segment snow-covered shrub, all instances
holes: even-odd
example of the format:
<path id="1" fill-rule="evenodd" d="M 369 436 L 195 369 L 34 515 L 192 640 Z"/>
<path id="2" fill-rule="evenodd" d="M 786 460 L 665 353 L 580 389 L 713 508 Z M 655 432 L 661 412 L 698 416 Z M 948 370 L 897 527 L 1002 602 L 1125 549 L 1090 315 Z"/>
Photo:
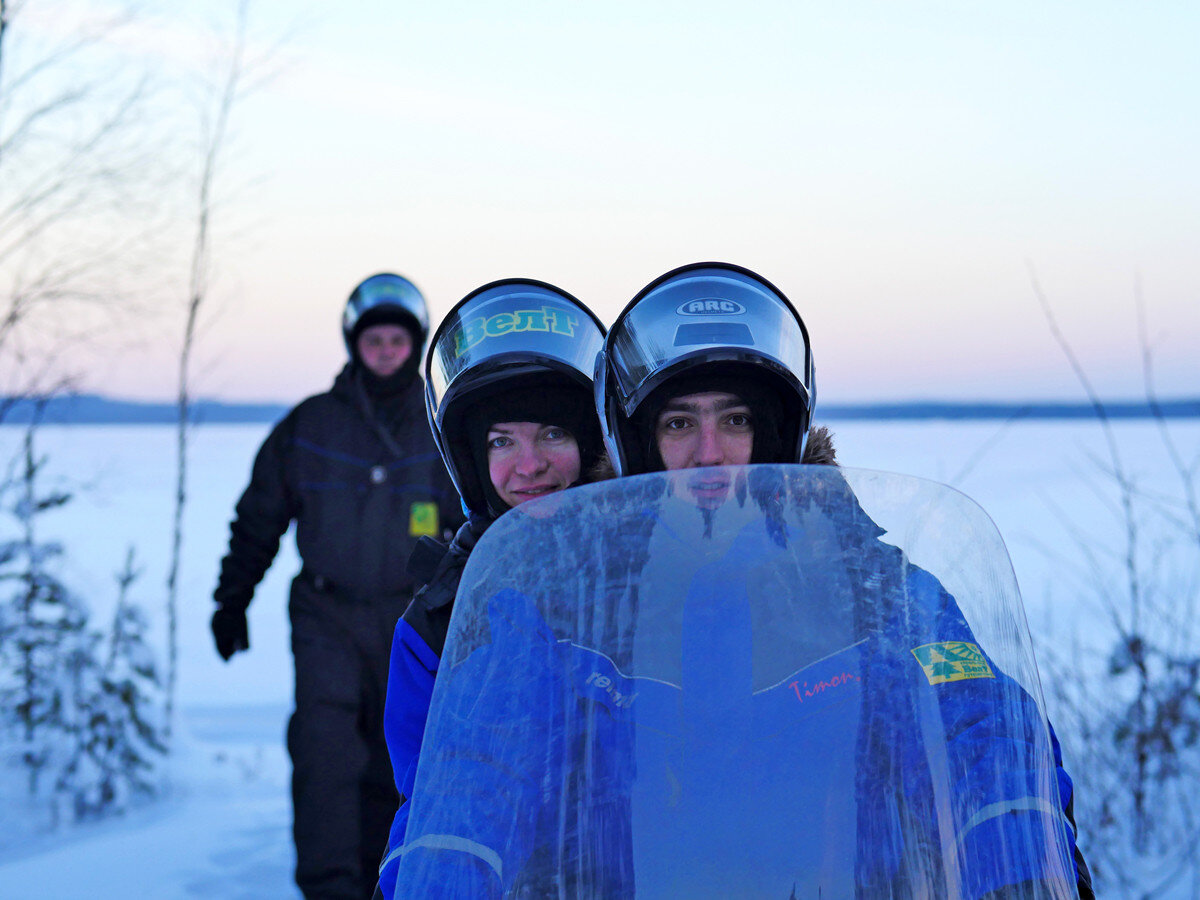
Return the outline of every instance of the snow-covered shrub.
<path id="1" fill-rule="evenodd" d="M 1076 565 L 1063 564 L 1060 602 L 1089 625 L 1089 633 L 1106 635 L 1101 641 L 1068 649 L 1048 648 L 1041 656 L 1047 665 L 1051 716 L 1059 731 L 1077 787 L 1076 814 L 1082 846 L 1094 871 L 1098 895 L 1116 898 L 1200 898 L 1200 666 L 1200 512 L 1195 501 L 1198 458 L 1186 461 L 1177 453 L 1177 489 L 1142 484 L 1132 467 L 1123 465 L 1114 442 L 1095 489 L 1106 500 L 1120 527 L 1121 541 L 1108 545 L 1076 524 Z M 1164 442 L 1172 440 L 1164 422 Z"/>
<path id="2" fill-rule="evenodd" d="M 1091 863 L 1098 896 L 1142 900 L 1200 900 L 1200 540 L 1200 453 L 1179 446 L 1154 386 L 1153 356 L 1140 289 L 1136 298 L 1144 393 L 1175 475 L 1172 485 L 1146 485 L 1122 454 L 1106 408 L 1058 324 L 1031 266 L 1032 286 L 1052 332 L 1090 402 L 1108 453 L 1095 463 L 1103 479 L 1092 485 L 1097 497 L 1110 508 L 1122 538 L 1111 546 L 1091 532 L 1095 522 L 1067 522 L 1076 544 L 1075 559 L 1062 558 L 1062 600 L 1075 616 L 1106 636 L 1098 643 L 1049 649 L 1041 654 L 1049 672 L 1051 711 L 1076 780 L 1076 814 L 1081 844 Z"/>
<path id="3" fill-rule="evenodd" d="M 61 753 L 60 724 L 69 705 L 59 673 L 63 657 L 75 648 L 87 619 L 81 603 L 53 573 L 53 565 L 63 552 L 59 544 L 39 540 L 36 528 L 41 515 L 70 501 L 70 495 L 62 492 L 39 494 L 36 481 L 43 462 L 34 457 L 32 427 L 26 434 L 18 475 L 11 475 L 4 495 L 11 500 L 7 509 L 15 526 L 13 539 L 5 540 L 0 555 L 0 584 L 3 590 L 3 633 L 0 680 L 0 709 L 4 717 L 6 758 L 18 761 L 26 773 L 29 793 L 38 795 L 46 769 L 52 769 L 56 754 Z"/>
<path id="4" fill-rule="evenodd" d="M 9 773 L 21 772 L 30 798 L 47 802 L 53 822 L 97 817 L 124 809 L 130 798 L 155 791 L 158 764 L 165 750 L 161 737 L 161 693 L 153 654 L 146 640 L 145 615 L 128 600 L 128 589 L 135 579 L 132 551 L 118 580 L 119 597 L 112 627 L 107 633 L 91 627 L 88 606 L 56 576 L 65 554 L 63 546 L 41 539 L 38 530 L 42 515 L 71 501 L 67 492 L 40 493 L 38 477 L 45 461 L 34 454 L 35 424 L 27 431 L 21 457 L 0 487 L 0 527 L 13 530 L 0 541 L 0 760 Z"/>
<path id="5" fill-rule="evenodd" d="M 69 799 L 74 819 L 99 817 L 115 809 L 123 809 L 131 798 L 155 794 L 157 783 L 158 761 L 167 750 L 162 739 L 160 684 L 153 653 L 146 642 L 147 624 L 143 611 L 129 603 L 126 591 L 136 578 L 131 550 L 124 571 L 117 577 L 121 588 L 111 632 L 104 641 L 96 634 L 96 645 L 68 660 L 76 719 L 72 724 L 73 753 L 59 775 L 55 793 Z"/>

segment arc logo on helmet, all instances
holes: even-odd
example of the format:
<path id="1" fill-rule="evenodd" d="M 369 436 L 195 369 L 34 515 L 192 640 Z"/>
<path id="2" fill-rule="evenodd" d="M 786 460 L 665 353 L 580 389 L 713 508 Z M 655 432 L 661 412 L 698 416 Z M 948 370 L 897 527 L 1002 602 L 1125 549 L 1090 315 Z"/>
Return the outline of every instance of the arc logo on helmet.
<path id="1" fill-rule="evenodd" d="M 746 313 L 746 308 L 736 301 L 716 298 L 707 298 L 690 300 L 677 307 L 677 314 L 687 316 L 732 315 L 740 315 Z"/>
<path id="2" fill-rule="evenodd" d="M 579 317 L 563 309 L 545 305 L 540 309 L 518 310 L 464 320 L 454 337 L 455 355 L 459 356 L 486 339 L 503 337 L 510 334 L 524 332 L 547 332 L 572 337 L 579 322 Z"/>

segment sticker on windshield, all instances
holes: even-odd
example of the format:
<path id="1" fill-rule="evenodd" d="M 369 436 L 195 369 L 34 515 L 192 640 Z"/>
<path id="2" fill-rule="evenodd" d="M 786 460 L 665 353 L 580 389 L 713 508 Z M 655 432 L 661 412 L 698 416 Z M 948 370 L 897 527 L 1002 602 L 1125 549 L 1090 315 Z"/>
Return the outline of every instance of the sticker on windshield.
<path id="1" fill-rule="evenodd" d="M 920 664 L 930 684 L 935 684 L 980 678 L 995 678 L 994 673 L 978 645 L 969 642 L 951 641 L 931 643 L 913 649 L 912 652 Z"/>

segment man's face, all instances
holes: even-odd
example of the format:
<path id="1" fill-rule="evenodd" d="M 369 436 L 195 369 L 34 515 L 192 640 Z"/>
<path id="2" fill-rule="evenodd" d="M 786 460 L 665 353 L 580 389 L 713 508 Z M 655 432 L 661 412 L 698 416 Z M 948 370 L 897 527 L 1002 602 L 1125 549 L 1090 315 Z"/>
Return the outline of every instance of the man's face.
<path id="1" fill-rule="evenodd" d="M 356 346 L 359 357 L 367 368 L 375 375 L 381 378 L 389 377 L 399 370 L 410 357 L 413 351 L 413 339 L 408 329 L 398 324 L 383 323 L 370 326 L 364 329 L 357 338 Z"/>
<path id="2" fill-rule="evenodd" d="M 712 466 L 746 465 L 750 462 L 753 447 L 754 429 L 750 408 L 735 394 L 721 392 L 707 392 L 680 396 L 669 400 L 658 414 L 655 425 L 655 440 L 666 470 L 674 470 Z"/>

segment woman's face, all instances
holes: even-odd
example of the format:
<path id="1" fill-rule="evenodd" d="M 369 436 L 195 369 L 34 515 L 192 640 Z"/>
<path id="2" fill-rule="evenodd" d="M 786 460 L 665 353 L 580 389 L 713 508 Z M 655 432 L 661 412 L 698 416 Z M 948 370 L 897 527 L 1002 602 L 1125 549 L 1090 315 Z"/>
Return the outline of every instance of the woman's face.
<path id="1" fill-rule="evenodd" d="M 565 489 L 579 480 L 581 469 L 579 449 L 575 438 L 566 430 L 558 426 L 526 422 L 506 422 L 493 425 L 487 434 L 487 451 L 489 475 L 493 486 L 500 498 L 513 508 L 529 500 Z"/>

